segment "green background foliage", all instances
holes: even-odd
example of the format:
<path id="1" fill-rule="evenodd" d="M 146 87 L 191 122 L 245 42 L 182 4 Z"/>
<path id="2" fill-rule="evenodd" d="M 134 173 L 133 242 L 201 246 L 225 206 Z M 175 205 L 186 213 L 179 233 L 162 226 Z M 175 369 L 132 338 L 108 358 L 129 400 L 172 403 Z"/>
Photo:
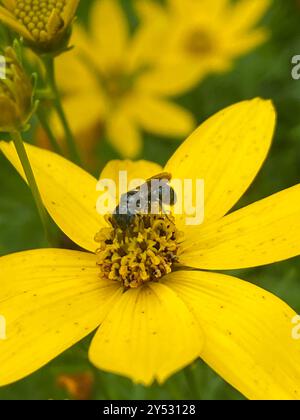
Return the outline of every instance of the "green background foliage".
<path id="1" fill-rule="evenodd" d="M 294 81 L 291 76 L 291 57 L 300 53 L 300 34 L 299 29 L 300 3 L 295 0 L 273 0 L 273 5 L 263 22 L 270 29 L 271 37 L 267 43 L 246 56 L 239 59 L 231 72 L 223 75 L 213 75 L 209 77 L 195 89 L 176 100 L 193 112 L 200 123 L 213 113 L 232 103 L 258 96 L 272 99 L 275 103 L 278 113 L 278 125 L 275 140 L 268 160 L 258 177 L 238 206 L 239 207 L 300 182 L 300 81 Z M 64 373 L 79 373 L 89 371 L 95 376 L 92 399 L 243 399 L 241 395 L 234 390 L 199 360 L 193 366 L 175 375 L 162 386 L 155 385 L 149 388 L 135 385 L 130 381 L 121 377 L 96 370 L 87 360 L 87 348 L 92 337 L 88 337 L 45 367 L 29 377 L 15 384 L 0 389 L 0 399 L 61 399 L 70 397 L 65 391 L 57 386 L 57 375 Z M 13 252 L 45 246 L 41 225 L 31 197 L 30 191 L 7 161 L 0 155 L 0 256 Z M 252 282 L 274 293 L 289 303 L 300 314 L 300 259 L 296 259 L 266 267 L 230 273 Z M 145 142 L 143 157 L 164 164 L 178 145 L 172 140 L 156 138 L 145 133 Z M 119 157 L 103 140 L 97 148 L 97 157 L 100 170 L 109 159 Z M 123 0 L 122 3 L 127 13 L 133 28 L 136 23 L 130 0 Z M 93 1 L 82 1 L 79 14 L 83 21 L 87 21 L 88 9 Z"/>

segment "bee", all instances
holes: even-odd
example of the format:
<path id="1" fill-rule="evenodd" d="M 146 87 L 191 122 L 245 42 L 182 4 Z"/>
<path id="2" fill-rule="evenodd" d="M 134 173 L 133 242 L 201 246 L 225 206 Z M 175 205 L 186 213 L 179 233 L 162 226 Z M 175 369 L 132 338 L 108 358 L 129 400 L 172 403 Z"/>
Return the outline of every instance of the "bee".
<path id="1" fill-rule="evenodd" d="M 117 206 L 112 215 L 113 223 L 124 231 L 125 230 L 132 225 L 136 216 L 140 214 L 152 214 L 150 213 L 158 214 L 164 212 L 164 205 L 168 205 L 173 206 L 177 201 L 177 197 L 174 189 L 169 185 L 172 178 L 171 174 L 167 173 L 161 173 L 149 179 L 143 184 L 135 189 L 129 191 L 121 196 L 119 205 Z"/>

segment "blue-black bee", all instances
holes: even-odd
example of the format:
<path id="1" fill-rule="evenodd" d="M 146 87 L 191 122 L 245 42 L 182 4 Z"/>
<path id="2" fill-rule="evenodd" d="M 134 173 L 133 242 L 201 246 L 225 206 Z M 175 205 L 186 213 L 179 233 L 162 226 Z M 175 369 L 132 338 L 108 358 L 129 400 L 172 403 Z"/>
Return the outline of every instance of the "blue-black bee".
<path id="1" fill-rule="evenodd" d="M 163 205 L 172 205 L 176 204 L 177 198 L 175 191 L 170 185 L 170 183 L 172 176 L 168 173 L 161 173 L 149 179 L 142 185 L 126 193 L 121 196 L 119 205 L 117 206 L 112 215 L 112 219 L 115 224 L 123 230 L 125 230 L 131 226 L 136 216 L 140 214 L 151 214 L 155 209 L 155 213 L 164 212 Z"/>

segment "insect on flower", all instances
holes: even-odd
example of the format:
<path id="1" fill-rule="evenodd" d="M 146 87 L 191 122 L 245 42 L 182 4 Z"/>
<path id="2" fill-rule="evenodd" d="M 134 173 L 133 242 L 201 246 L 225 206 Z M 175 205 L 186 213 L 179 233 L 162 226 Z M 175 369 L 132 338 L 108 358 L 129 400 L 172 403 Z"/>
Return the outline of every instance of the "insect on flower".
<path id="1" fill-rule="evenodd" d="M 113 213 L 112 221 L 123 230 L 125 230 L 130 227 L 135 217 L 139 214 L 150 214 L 166 213 L 163 205 L 169 205 L 171 206 L 175 204 L 177 199 L 175 191 L 169 184 L 172 177 L 170 173 L 162 173 L 148 179 L 144 184 L 129 191 L 121 196 L 120 202 Z"/>
<path id="2" fill-rule="evenodd" d="M 120 189 L 118 182 L 120 170 L 127 171 L 129 180 L 136 180 L 136 175 L 145 180 L 162 173 L 172 174 L 172 184 L 180 200 L 180 191 L 174 180 L 205 179 L 205 220 L 201 226 L 187 226 L 184 215 L 144 214 L 134 218 L 130 230 L 123 231 L 119 226 L 115 227 L 96 211 L 98 180 L 80 168 L 58 155 L 29 145 L 25 145 L 45 206 L 52 217 L 65 234 L 84 250 L 78 251 L 63 249 L 40 249 L 0 257 L 1 286 L 0 291 L 0 311 L 7 319 L 7 339 L 0 342 L 0 386 L 12 383 L 29 375 L 98 328 L 90 346 L 89 359 L 99 369 L 129 377 L 135 382 L 148 386 L 156 381 L 160 384 L 199 357 L 230 384 L 249 399 L 300 400 L 300 343 L 291 336 L 291 321 L 297 314 L 290 306 L 274 295 L 253 284 L 230 275 L 231 270 L 258 267 L 300 256 L 300 184 L 296 185 L 237 210 L 230 211 L 252 183 L 268 153 L 275 129 L 276 112 L 271 102 L 257 98 L 233 105 L 219 112 L 201 125 L 177 150 L 164 167 L 148 161 L 110 161 L 102 172 L 99 179 L 112 179 Z M 13 144 L 1 141 L 0 149 L 23 177 L 22 169 Z M 218 271 L 230 271 L 227 275 Z"/>

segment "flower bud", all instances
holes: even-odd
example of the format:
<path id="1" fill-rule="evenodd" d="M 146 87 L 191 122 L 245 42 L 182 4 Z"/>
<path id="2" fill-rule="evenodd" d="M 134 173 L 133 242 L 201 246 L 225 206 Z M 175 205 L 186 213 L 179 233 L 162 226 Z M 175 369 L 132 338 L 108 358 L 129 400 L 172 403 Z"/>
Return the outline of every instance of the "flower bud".
<path id="1" fill-rule="evenodd" d="M 67 48 L 71 32 L 71 25 L 73 20 L 80 0 L 2 0 L 4 7 L 0 7 L 0 21 L 22 36 L 28 45 L 37 52 L 42 53 L 50 53 L 57 54 Z"/>
<path id="2" fill-rule="evenodd" d="M 0 107 L 1 111 L 0 116 L 0 131 L 4 132 L 19 131 L 24 129 L 34 110 L 33 97 L 33 86 L 31 81 L 25 72 L 17 58 L 15 51 L 10 47 L 5 49 L 2 62 L 5 63 L 3 78 L 0 79 Z"/>

